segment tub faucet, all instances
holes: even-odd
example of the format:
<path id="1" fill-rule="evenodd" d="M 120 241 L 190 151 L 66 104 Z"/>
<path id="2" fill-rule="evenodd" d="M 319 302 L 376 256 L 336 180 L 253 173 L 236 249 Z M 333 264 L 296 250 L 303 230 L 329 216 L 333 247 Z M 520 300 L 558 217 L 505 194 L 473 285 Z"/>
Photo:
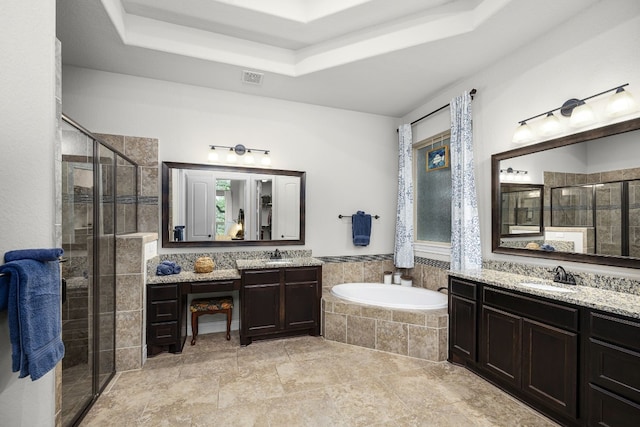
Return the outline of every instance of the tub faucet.
<path id="1" fill-rule="evenodd" d="M 573 274 L 569 273 L 561 266 L 557 266 L 552 272 L 554 273 L 553 281 L 559 283 L 567 284 L 572 285 L 576 285 L 575 278 Z"/>
<path id="2" fill-rule="evenodd" d="M 281 259 L 282 257 L 281 253 L 280 253 L 279 249 L 276 249 L 271 256 L 271 259 Z"/>

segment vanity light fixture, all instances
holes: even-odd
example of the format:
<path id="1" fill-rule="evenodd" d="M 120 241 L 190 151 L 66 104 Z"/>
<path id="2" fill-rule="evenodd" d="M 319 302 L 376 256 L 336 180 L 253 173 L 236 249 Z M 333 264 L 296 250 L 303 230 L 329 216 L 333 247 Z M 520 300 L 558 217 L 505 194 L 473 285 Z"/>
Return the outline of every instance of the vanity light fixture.
<path id="1" fill-rule="evenodd" d="M 254 152 L 262 152 L 263 156 L 261 162 L 262 165 L 267 166 L 271 165 L 271 160 L 269 156 L 269 151 L 262 149 L 248 148 L 241 144 L 238 144 L 234 146 L 209 145 L 210 150 L 208 156 L 208 162 L 220 162 L 220 156 L 217 149 L 223 148 L 229 150 L 225 159 L 226 163 L 230 163 L 234 164 L 238 162 L 238 157 L 242 157 L 244 160 L 244 164 L 248 165 L 252 165 L 256 163 L 256 160 L 254 156 Z"/>
<path id="2" fill-rule="evenodd" d="M 547 137 L 555 135 L 561 132 L 564 126 L 559 118 L 552 113 L 559 111 L 562 116 L 569 117 L 569 124 L 571 127 L 578 128 L 586 126 L 595 122 L 597 118 L 595 113 L 591 107 L 584 101 L 615 91 L 609 100 L 605 109 L 605 115 L 609 118 L 613 118 L 634 112 L 637 108 L 637 104 L 629 92 L 623 89 L 630 84 L 626 83 L 621 85 L 582 99 L 573 98 L 566 101 L 562 106 L 531 117 L 521 121 L 515 131 L 513 137 L 512 142 L 522 144 L 531 142 L 537 138 L 536 133 L 527 122 L 545 115 L 545 119 L 540 124 L 538 129 L 541 136 Z"/>
<path id="3" fill-rule="evenodd" d="M 511 166 L 506 169 L 500 169 L 500 182 L 516 182 L 514 183 L 523 182 L 530 182 L 531 178 L 527 170 L 517 170 L 512 168 Z"/>

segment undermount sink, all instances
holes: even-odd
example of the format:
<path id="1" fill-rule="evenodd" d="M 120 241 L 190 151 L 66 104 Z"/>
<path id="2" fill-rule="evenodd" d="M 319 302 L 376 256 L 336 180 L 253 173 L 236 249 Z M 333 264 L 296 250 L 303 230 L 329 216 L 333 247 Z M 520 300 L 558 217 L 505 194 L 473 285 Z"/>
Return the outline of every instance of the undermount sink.
<path id="1" fill-rule="evenodd" d="M 566 293 L 570 293 L 575 292 L 575 290 L 561 287 L 539 283 L 520 283 L 521 286 L 527 287 L 529 288 L 542 290 L 554 292 Z"/>
<path id="2" fill-rule="evenodd" d="M 278 265 L 291 264 L 293 261 L 290 259 L 271 259 L 266 261 L 265 260 L 265 265 Z"/>

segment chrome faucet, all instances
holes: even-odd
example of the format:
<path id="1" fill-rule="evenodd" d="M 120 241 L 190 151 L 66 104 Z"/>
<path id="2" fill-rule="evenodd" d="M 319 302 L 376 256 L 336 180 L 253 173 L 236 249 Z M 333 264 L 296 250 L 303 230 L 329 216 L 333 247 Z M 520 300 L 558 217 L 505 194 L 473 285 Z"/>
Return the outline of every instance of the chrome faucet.
<path id="1" fill-rule="evenodd" d="M 276 249 L 271 256 L 271 259 L 282 259 L 282 256 L 279 250 L 280 249 Z"/>
<path id="2" fill-rule="evenodd" d="M 567 284 L 572 285 L 576 285 L 575 275 L 568 273 L 562 266 L 558 266 L 552 271 L 554 274 L 553 281 L 559 283 Z"/>

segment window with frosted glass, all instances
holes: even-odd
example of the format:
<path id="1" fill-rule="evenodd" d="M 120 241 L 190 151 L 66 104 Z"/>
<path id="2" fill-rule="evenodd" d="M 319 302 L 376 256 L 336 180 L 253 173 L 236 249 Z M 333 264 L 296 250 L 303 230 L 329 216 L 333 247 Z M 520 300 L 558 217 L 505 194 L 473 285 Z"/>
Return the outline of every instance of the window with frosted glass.
<path id="1" fill-rule="evenodd" d="M 444 146 L 449 151 L 450 139 L 449 131 L 415 145 L 414 151 L 414 198 L 416 231 L 415 229 L 416 241 L 450 243 L 451 231 L 451 171 L 450 166 L 428 169 L 427 164 L 428 154 L 434 150 Z"/>

